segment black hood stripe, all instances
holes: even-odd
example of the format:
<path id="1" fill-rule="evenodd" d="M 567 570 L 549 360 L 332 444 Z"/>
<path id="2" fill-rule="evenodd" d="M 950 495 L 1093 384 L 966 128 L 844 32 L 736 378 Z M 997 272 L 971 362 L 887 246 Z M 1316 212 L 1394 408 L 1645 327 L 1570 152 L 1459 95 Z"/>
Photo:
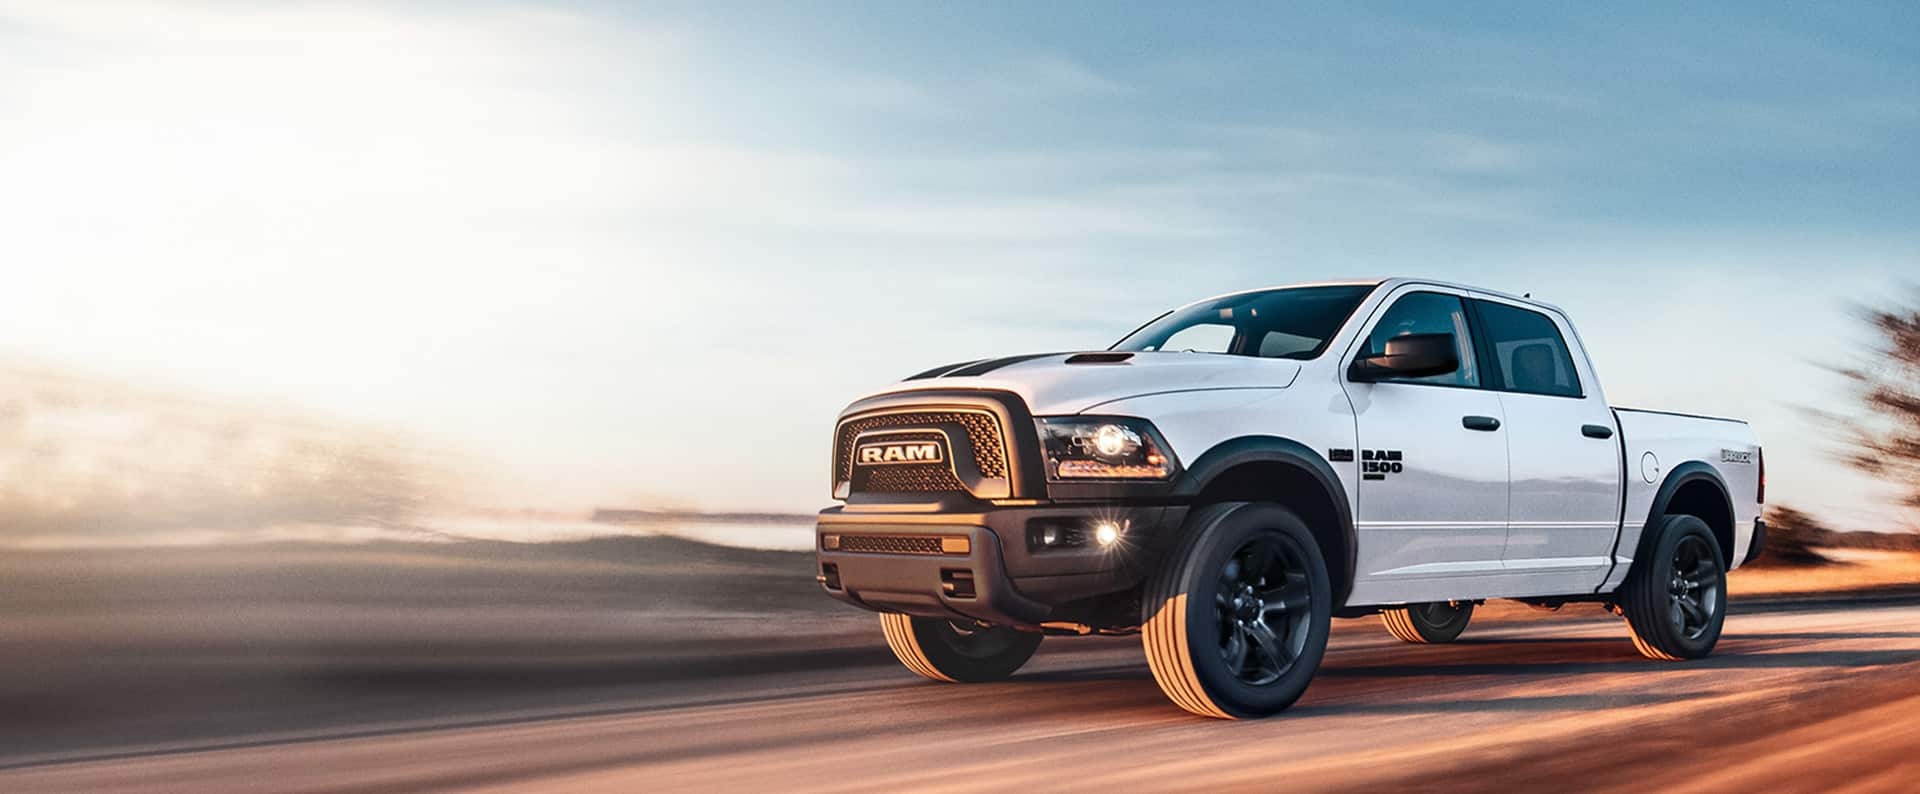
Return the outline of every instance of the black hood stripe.
<path id="1" fill-rule="evenodd" d="M 1035 359 L 1065 354 L 1057 352 L 1028 354 L 979 361 L 948 372 L 943 377 L 977 376 L 1014 364 Z"/>
<path id="2" fill-rule="evenodd" d="M 978 363 L 983 360 L 971 360 L 963 362 L 942 365 L 910 376 L 902 380 L 908 381 L 935 378 L 971 364 Z"/>

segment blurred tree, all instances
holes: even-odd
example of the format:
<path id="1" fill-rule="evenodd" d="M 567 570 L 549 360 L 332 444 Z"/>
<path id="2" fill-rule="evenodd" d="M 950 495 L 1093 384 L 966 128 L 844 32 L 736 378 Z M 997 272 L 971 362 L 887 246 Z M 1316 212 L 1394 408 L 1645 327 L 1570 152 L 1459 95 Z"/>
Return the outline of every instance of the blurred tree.
<path id="1" fill-rule="evenodd" d="M 1862 315 L 1880 337 L 1872 356 L 1858 366 L 1836 368 L 1851 381 L 1866 412 L 1851 415 L 1820 411 L 1816 413 L 1841 429 L 1849 442 L 1842 456 L 1855 467 L 1903 491 L 1903 503 L 1920 508 L 1920 291 L 1915 291 L 1906 306 L 1867 308 Z"/>
<path id="2" fill-rule="evenodd" d="M 1791 567 L 1821 565 L 1832 561 L 1815 550 L 1815 546 L 1828 545 L 1835 533 L 1821 525 L 1811 516 L 1791 507 L 1775 506 L 1767 510 L 1768 535 L 1762 554 L 1752 564 L 1756 566 L 1770 566 Z"/>

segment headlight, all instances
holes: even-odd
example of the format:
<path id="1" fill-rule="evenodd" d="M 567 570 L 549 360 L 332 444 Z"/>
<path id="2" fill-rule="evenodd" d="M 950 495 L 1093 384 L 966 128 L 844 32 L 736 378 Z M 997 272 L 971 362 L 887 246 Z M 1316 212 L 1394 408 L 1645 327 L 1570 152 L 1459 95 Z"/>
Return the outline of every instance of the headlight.
<path id="1" fill-rule="evenodd" d="M 1167 479 L 1176 471 L 1176 463 L 1149 423 L 1139 419 L 1086 417 L 1043 418 L 1037 421 L 1046 459 L 1047 474 L 1050 480 L 1111 479 Z"/>

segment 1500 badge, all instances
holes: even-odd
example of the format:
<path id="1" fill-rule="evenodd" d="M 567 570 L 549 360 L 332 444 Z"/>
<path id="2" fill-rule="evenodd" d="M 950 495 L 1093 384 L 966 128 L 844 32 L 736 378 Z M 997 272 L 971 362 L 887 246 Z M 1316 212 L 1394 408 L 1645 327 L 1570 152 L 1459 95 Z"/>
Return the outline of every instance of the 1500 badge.
<path id="1" fill-rule="evenodd" d="M 1383 480 L 1390 474 L 1397 474 L 1403 472 L 1402 450 L 1361 450 L 1361 471 L 1365 480 Z"/>

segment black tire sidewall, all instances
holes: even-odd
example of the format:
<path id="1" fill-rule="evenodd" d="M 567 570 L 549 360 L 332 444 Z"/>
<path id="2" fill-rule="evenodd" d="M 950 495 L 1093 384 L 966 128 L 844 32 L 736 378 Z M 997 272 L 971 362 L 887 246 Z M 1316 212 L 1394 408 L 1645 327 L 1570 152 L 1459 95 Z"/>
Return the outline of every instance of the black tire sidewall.
<path id="1" fill-rule="evenodd" d="M 1003 634 L 1007 644 L 999 652 L 985 656 L 968 655 L 949 644 L 945 635 L 956 631 L 949 621 L 936 618 L 912 617 L 911 622 L 916 643 L 920 651 L 942 674 L 961 682 L 988 682 L 1007 679 L 1029 660 L 1036 651 L 1044 636 L 1038 633 L 1020 631 L 1005 627 L 986 628 L 979 631 Z"/>
<path id="2" fill-rule="evenodd" d="M 1408 619 L 1423 638 L 1432 643 L 1442 643 L 1454 640 L 1464 632 L 1471 620 L 1475 605 L 1471 602 L 1461 602 L 1448 622 L 1441 624 L 1430 623 L 1419 609 L 1409 609 Z"/>
<path id="3" fill-rule="evenodd" d="M 1640 618 L 1635 628 L 1656 642 L 1662 651 L 1687 659 L 1701 658 L 1710 654 L 1722 633 L 1727 610 L 1726 561 L 1709 527 L 1699 518 L 1689 515 L 1673 515 L 1663 521 L 1645 568 L 1639 572 L 1632 594 L 1642 602 L 1637 605 Z M 1699 536 L 1713 555 L 1718 569 L 1719 603 L 1707 629 L 1699 638 L 1687 639 L 1667 621 L 1667 582 L 1673 575 L 1673 556 L 1682 541 L 1689 536 Z"/>
<path id="4" fill-rule="evenodd" d="M 1299 698 L 1315 675 L 1324 655 L 1331 624 L 1331 589 L 1324 559 L 1311 532 L 1293 512 L 1277 505 L 1249 503 L 1218 513 L 1209 525 L 1190 528 L 1200 533 L 1191 550 L 1182 587 L 1188 596 L 1186 603 L 1187 651 L 1202 688 L 1217 707 L 1237 717 L 1267 716 L 1282 710 Z M 1309 566 L 1310 612 L 1307 641 L 1292 667 L 1276 681 L 1258 687 L 1239 680 L 1218 655 L 1219 626 L 1215 616 L 1213 596 L 1218 587 L 1218 574 L 1228 559 L 1247 542 L 1268 532 L 1298 548 Z"/>

